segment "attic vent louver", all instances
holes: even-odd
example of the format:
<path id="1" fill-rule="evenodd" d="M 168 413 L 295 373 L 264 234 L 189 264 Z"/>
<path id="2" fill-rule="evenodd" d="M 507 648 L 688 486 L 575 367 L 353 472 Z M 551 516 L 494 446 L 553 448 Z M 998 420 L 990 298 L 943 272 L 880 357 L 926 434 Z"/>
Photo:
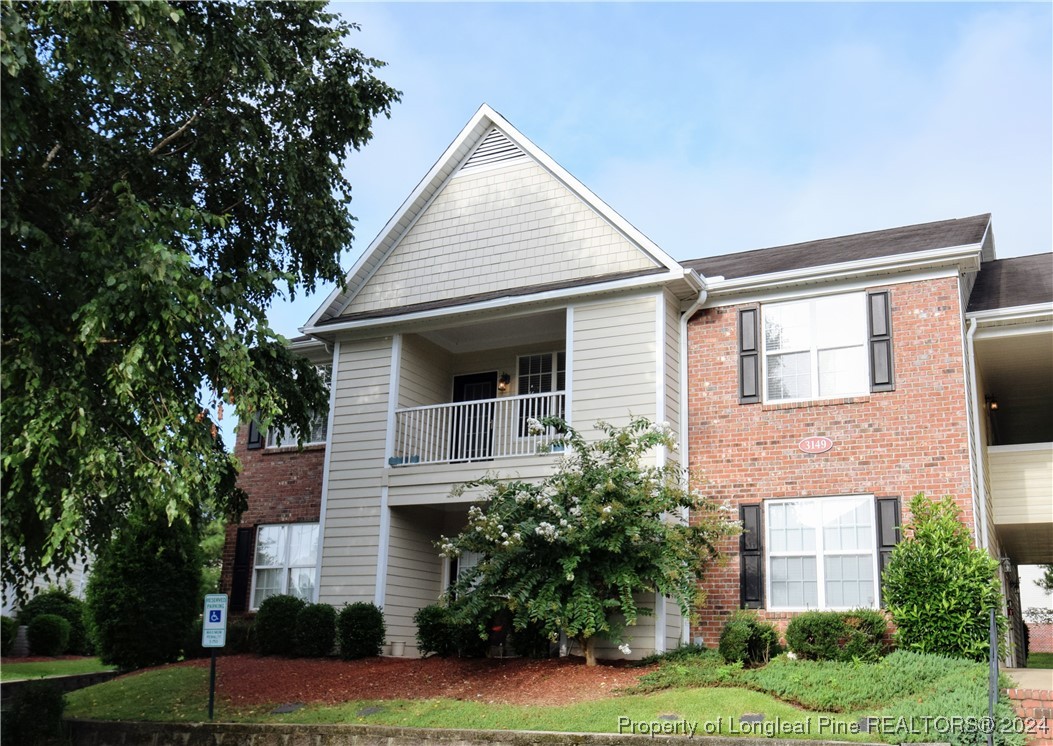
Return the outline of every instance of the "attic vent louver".
<path id="1" fill-rule="evenodd" d="M 460 172 L 468 171 L 479 168 L 496 164 L 504 165 L 509 162 L 527 158 L 526 153 L 508 139 L 505 134 L 496 128 L 492 128 L 470 157 L 461 165 Z"/>

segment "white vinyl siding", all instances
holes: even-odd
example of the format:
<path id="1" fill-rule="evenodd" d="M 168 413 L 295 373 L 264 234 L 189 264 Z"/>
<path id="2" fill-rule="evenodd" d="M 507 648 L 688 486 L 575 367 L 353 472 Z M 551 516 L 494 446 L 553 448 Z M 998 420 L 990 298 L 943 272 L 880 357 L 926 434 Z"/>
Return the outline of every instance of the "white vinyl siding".
<path id="1" fill-rule="evenodd" d="M 987 448 L 990 479 L 990 490 L 994 511 L 994 523 L 999 524 L 1053 524 L 1053 443 L 1039 443 L 1021 445 L 991 446 Z"/>
<path id="2" fill-rule="evenodd" d="M 659 352 L 656 330 L 656 299 L 654 295 L 638 295 L 606 301 L 576 305 L 574 313 L 573 397 L 571 422 L 589 439 L 595 436 L 594 424 L 601 419 L 615 425 L 625 425 L 631 415 L 656 418 L 657 367 L 656 356 Z M 665 354 L 663 339 L 661 354 Z"/>
<path id="3" fill-rule="evenodd" d="M 552 175 L 531 159 L 500 167 L 467 172 L 448 182 L 346 309 L 351 314 L 524 287 L 654 268 L 658 265 Z"/>
<path id="4" fill-rule="evenodd" d="M 775 611 L 792 611 L 824 609 L 876 608 L 878 591 L 875 514 L 875 505 L 872 496 L 841 496 L 784 500 L 770 500 L 765 503 L 765 517 L 767 556 L 767 587 L 768 609 Z"/>
<path id="5" fill-rule="evenodd" d="M 669 422 L 673 432 L 679 432 L 680 404 L 680 325 L 679 301 L 675 296 L 667 291 L 665 299 L 665 363 L 664 367 L 665 379 L 665 411 L 662 419 Z M 676 622 L 679 626 L 679 614 Z"/>
<path id="6" fill-rule="evenodd" d="M 434 544 L 442 531 L 443 515 L 439 510 L 424 508 L 393 508 L 391 512 L 391 526 L 386 595 L 384 609 L 388 640 L 403 641 L 411 649 L 415 647 L 416 627 L 412 619 L 417 610 L 438 600 L 443 588 L 442 561 Z"/>
<path id="7" fill-rule="evenodd" d="M 762 309 L 763 325 L 764 399 L 771 402 L 807 400 L 864 394 L 869 391 L 867 348 L 866 294 L 852 293 L 763 305 Z"/>
<path id="8" fill-rule="evenodd" d="M 329 442 L 330 461 L 319 600 L 336 605 L 357 601 L 374 601 L 380 525 L 380 485 L 384 466 L 392 344 L 392 338 L 383 338 L 341 343 L 333 427 Z"/>

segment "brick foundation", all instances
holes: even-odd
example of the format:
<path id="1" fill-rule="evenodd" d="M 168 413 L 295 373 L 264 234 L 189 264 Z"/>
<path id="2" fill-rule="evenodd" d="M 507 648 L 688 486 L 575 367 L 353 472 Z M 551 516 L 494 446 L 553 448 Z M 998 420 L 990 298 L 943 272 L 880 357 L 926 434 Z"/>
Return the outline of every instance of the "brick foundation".
<path id="1" fill-rule="evenodd" d="M 1027 746 L 1053 746 L 1053 691 L 1045 690 L 1019 689 L 1010 689 L 1006 691 L 1017 713 L 1024 722 L 1027 735 Z"/>
<path id="2" fill-rule="evenodd" d="M 921 491 L 934 498 L 951 495 L 962 510 L 964 523 L 973 526 L 960 302 L 956 278 L 944 278 L 890 286 L 896 390 L 850 398 L 789 404 L 739 404 L 737 385 L 737 306 L 707 309 L 695 315 L 688 327 L 688 386 L 690 467 L 705 480 L 701 490 L 719 502 L 728 501 L 737 511 L 739 504 L 754 504 L 770 498 L 807 497 L 860 494 L 900 498 L 904 523 L 910 498 Z M 707 596 L 691 635 L 714 647 L 727 617 L 740 605 L 738 538 L 724 542 L 725 563 L 711 569 L 703 587 Z M 802 438 L 822 435 L 834 440 L 834 448 L 824 454 L 806 454 L 797 447 Z M 761 613 L 784 630 L 793 612 Z"/>

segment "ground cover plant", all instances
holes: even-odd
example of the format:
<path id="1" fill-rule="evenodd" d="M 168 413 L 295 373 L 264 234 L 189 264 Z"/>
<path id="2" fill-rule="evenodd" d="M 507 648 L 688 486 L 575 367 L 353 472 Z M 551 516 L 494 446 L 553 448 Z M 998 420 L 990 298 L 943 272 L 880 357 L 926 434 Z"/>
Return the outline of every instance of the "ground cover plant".
<path id="1" fill-rule="evenodd" d="M 1027 661 L 1027 667 L 1032 668 L 1053 668 L 1053 653 L 1030 652 Z"/>

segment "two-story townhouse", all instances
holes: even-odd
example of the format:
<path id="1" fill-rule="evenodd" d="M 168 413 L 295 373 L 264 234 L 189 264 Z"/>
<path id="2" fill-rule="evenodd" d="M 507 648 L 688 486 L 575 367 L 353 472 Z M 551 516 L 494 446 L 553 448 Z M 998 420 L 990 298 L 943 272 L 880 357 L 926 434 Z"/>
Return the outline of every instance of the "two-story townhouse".
<path id="1" fill-rule="evenodd" d="M 1049 407 L 1051 385 L 1041 366 L 1051 338 L 1049 272 L 1029 271 L 1037 289 L 1030 296 L 1014 293 L 1019 260 L 994 261 L 989 215 L 682 263 L 664 253 L 486 105 L 466 126 L 350 271 L 346 287 L 333 292 L 293 344 L 331 376 L 329 417 L 303 452 L 249 426 L 236 439 L 251 508 L 228 531 L 223 580 L 235 610 L 253 610 L 269 594 L 287 592 L 335 604 L 367 599 L 384 607 L 390 638 L 414 653 L 413 613 L 436 599 L 459 568 L 440 557 L 433 542 L 463 525 L 473 493 L 450 498 L 452 487 L 488 472 L 529 479 L 548 473 L 559 454 L 538 454 L 545 438 L 526 431 L 526 418 L 557 412 L 587 434 L 599 418 L 616 423 L 636 414 L 666 421 L 682 432 L 680 457 L 705 474 L 713 495 L 739 506 L 748 529 L 742 541 L 727 544 L 728 563 L 705 582 L 708 600 L 693 631 L 661 597 L 632 634 L 634 655 L 667 649 L 694 635 L 711 644 L 725 615 L 742 604 L 781 619 L 799 609 L 878 605 L 878 565 L 896 538 L 907 498 L 918 491 L 955 496 L 980 542 L 1001 557 L 1010 543 L 998 519 L 999 496 L 989 444 L 992 388 L 1028 368 L 1038 391 L 1026 404 L 998 394 L 1001 417 L 1021 406 Z M 1053 517 L 1030 507 L 1002 522 L 1047 537 L 1026 561 L 1049 554 Z M 1007 370 L 994 340 L 1014 337 L 1028 354 L 1018 367 Z M 1047 470 L 1053 459 L 1048 446 L 1007 456 L 1009 473 L 1029 458 Z M 845 537 L 835 540 L 815 527 L 832 522 Z M 1003 273 L 1006 281 L 985 285 L 986 267 Z M 1053 438 L 1034 428 L 1022 437 L 1048 442 Z M 987 298 L 977 307 L 965 312 L 970 296 Z"/>

